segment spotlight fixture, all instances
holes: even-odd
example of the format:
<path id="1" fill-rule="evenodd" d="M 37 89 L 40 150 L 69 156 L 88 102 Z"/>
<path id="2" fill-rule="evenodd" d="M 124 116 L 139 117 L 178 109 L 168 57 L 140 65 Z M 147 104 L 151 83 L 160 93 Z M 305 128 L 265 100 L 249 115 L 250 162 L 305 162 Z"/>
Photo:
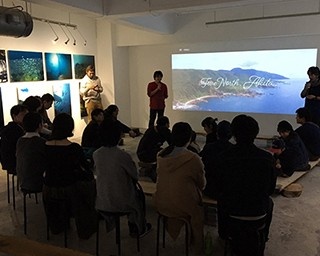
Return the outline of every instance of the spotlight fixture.
<path id="1" fill-rule="evenodd" d="M 81 37 L 84 41 L 84 43 L 83 43 L 85 47 L 87 45 L 87 41 L 82 34 L 78 28 L 76 26 L 75 30 L 76 29 Z"/>
<path id="2" fill-rule="evenodd" d="M 61 25 L 60 23 L 59 25 L 60 27 L 63 32 L 67 38 L 67 40 L 63 43 L 67 44 L 68 44 L 68 43 L 70 40 L 69 36 L 67 34 Z"/>
<path id="3" fill-rule="evenodd" d="M 47 21 L 48 24 L 56 37 L 56 38 L 52 40 L 54 44 L 55 43 L 59 40 L 59 37 L 55 31 L 50 23 L 50 22 Z"/>
<path id="4" fill-rule="evenodd" d="M 75 38 L 67 26 L 66 27 L 67 30 L 71 36 L 73 40 L 73 44 L 75 47 L 76 43 L 76 39 Z"/>

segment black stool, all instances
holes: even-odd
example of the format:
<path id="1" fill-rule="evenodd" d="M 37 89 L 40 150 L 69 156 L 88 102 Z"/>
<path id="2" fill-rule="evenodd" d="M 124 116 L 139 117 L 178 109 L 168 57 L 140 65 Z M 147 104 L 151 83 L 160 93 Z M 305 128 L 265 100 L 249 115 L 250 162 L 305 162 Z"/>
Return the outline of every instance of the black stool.
<path id="1" fill-rule="evenodd" d="M 99 221 L 101 218 L 102 220 L 104 216 L 113 217 L 115 218 L 116 232 L 116 243 L 118 247 L 118 255 L 121 255 L 121 245 L 120 226 L 120 217 L 128 215 L 130 213 L 120 212 L 112 212 L 98 211 L 99 217 L 99 219 L 97 223 L 96 243 L 96 255 L 98 256 L 99 254 Z M 137 235 L 137 251 L 140 252 L 140 242 L 139 235 Z"/>
<path id="2" fill-rule="evenodd" d="M 8 204 L 10 204 L 10 176 L 11 174 L 12 191 L 12 197 L 13 207 L 14 211 L 16 209 L 15 200 L 15 178 L 16 174 L 9 173 L 7 169 L 7 196 Z M 19 191 L 19 186 L 17 186 L 17 191 Z M 17 182 L 18 184 L 18 180 L 17 178 Z"/>
<path id="3" fill-rule="evenodd" d="M 228 225 L 228 239 L 226 239 L 224 254 L 225 256 L 230 255 L 248 256 L 247 255 L 263 256 L 264 252 L 266 239 L 265 234 L 266 218 L 265 214 L 264 216 L 250 217 L 229 216 Z"/>
<path id="4" fill-rule="evenodd" d="M 67 248 L 67 232 L 69 224 L 69 218 L 67 210 L 67 200 L 62 198 L 58 199 L 54 198 L 49 198 L 51 199 L 47 200 L 45 208 L 46 215 L 47 229 L 47 240 L 49 240 L 50 230 L 50 226 L 49 224 L 50 220 L 48 212 L 50 212 L 50 209 L 48 209 L 48 203 L 59 205 L 61 206 L 62 210 L 60 209 L 64 214 L 63 213 L 64 223 L 64 247 Z"/>
<path id="5" fill-rule="evenodd" d="M 164 215 L 160 213 L 158 213 L 157 228 L 157 238 L 156 251 L 156 255 L 159 256 L 159 248 L 160 232 L 161 218 L 163 226 L 162 229 L 163 235 L 162 240 L 163 238 L 163 248 L 165 248 L 165 227 L 168 219 L 175 219 L 184 222 L 185 228 L 185 246 L 186 256 L 188 256 L 189 250 L 189 222 L 185 218 L 179 217 L 169 217 Z"/>
<path id="6" fill-rule="evenodd" d="M 27 233 L 27 214 L 26 201 L 26 197 L 28 194 L 30 198 L 31 196 L 31 194 L 35 194 L 36 205 L 37 203 L 38 205 L 38 202 L 37 193 L 41 193 L 41 191 L 34 191 L 23 189 L 20 190 L 23 192 L 23 202 L 24 218 L 24 232 L 25 236 Z"/>

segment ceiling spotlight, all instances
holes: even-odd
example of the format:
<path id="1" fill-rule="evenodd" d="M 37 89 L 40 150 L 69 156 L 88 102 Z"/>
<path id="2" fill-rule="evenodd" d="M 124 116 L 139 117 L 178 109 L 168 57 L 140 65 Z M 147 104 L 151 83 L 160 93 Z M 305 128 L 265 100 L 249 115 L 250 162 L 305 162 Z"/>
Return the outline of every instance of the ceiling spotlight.
<path id="1" fill-rule="evenodd" d="M 68 43 L 70 40 L 69 36 L 67 34 L 61 25 L 60 23 L 59 25 L 60 27 L 63 32 L 67 38 L 67 40 L 63 43 L 67 44 L 68 44 Z M 66 26 L 66 28 L 67 28 L 67 27 Z"/>
<path id="2" fill-rule="evenodd" d="M 84 41 L 84 43 L 83 43 L 85 47 L 87 45 L 87 41 L 81 33 L 79 29 L 77 27 L 74 29 L 76 29 L 81 37 Z"/>
<path id="3" fill-rule="evenodd" d="M 56 38 L 52 40 L 54 44 L 55 43 L 59 40 L 59 37 L 55 31 L 50 23 L 50 22 L 47 21 L 48 24 L 56 37 Z"/>
<path id="4" fill-rule="evenodd" d="M 75 47 L 76 43 L 76 39 L 75 38 L 69 29 L 67 25 L 66 28 L 71 36 L 73 40 L 73 44 Z"/>

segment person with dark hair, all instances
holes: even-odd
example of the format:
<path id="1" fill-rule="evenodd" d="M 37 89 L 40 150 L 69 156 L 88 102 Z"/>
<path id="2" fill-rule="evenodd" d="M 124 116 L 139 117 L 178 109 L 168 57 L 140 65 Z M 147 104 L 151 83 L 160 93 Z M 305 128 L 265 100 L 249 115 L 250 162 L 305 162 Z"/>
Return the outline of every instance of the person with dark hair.
<path id="1" fill-rule="evenodd" d="M 155 71 L 153 75 L 154 81 L 149 83 L 147 87 L 147 95 L 149 96 L 150 100 L 150 112 L 148 128 L 152 128 L 156 119 L 157 115 L 159 117 L 158 118 L 164 115 L 165 105 L 165 99 L 168 98 L 168 92 L 167 85 L 162 82 L 163 74 L 162 72 L 158 70 L 159 71 Z"/>
<path id="2" fill-rule="evenodd" d="M 277 167 L 279 175 L 286 177 L 290 176 L 296 171 L 304 171 L 310 169 L 308 152 L 303 142 L 300 138 L 298 134 L 294 131 L 292 125 L 284 120 L 278 123 L 277 130 L 279 134 L 285 143 L 285 148 L 279 153 L 274 155 L 278 163 L 278 167 Z"/>
<path id="3" fill-rule="evenodd" d="M 121 149 L 117 146 L 121 137 L 121 131 L 116 123 L 110 123 L 107 119 L 101 125 L 102 146 L 93 153 L 93 157 L 95 165 L 97 189 L 96 205 L 96 209 L 103 215 L 104 212 L 121 212 L 128 213 L 128 223 L 131 236 L 135 237 L 138 235 L 142 237 L 151 230 L 151 224 L 146 222 L 145 213 L 145 203 L 143 191 L 137 191 L 137 184 L 139 176 L 135 163 L 129 154 Z"/>
<path id="4" fill-rule="evenodd" d="M 192 131 L 190 142 L 190 143 L 187 148 L 189 150 L 190 150 L 195 153 L 198 154 L 200 153 L 201 149 L 199 145 L 196 141 L 197 135 L 195 131 Z"/>
<path id="5" fill-rule="evenodd" d="M 24 100 L 23 105 L 25 105 L 28 109 L 29 112 L 34 112 L 38 113 L 42 107 L 42 103 L 40 98 L 36 96 L 30 96 L 28 97 Z"/>
<path id="6" fill-rule="evenodd" d="M 192 133 L 192 129 L 188 123 L 182 122 L 177 122 L 172 129 L 172 143 L 158 154 L 157 163 L 157 170 L 158 178 L 154 200 L 155 206 L 158 212 L 166 216 L 184 218 L 190 222 L 191 230 L 191 247 L 197 255 L 203 252 L 204 239 L 203 235 L 204 215 L 202 204 L 202 191 L 206 184 L 203 164 L 199 156 L 187 149 Z M 182 226 L 181 223 L 169 218 L 167 225 L 167 229 L 172 238 L 176 239 Z"/>
<path id="7" fill-rule="evenodd" d="M 83 148 L 85 152 L 87 158 L 90 159 L 92 158 L 92 155 L 95 150 L 102 146 L 101 135 L 100 126 L 104 119 L 104 111 L 99 108 L 95 108 L 91 113 L 91 120 L 85 128 L 83 132 L 82 137 L 81 145 Z"/>
<path id="8" fill-rule="evenodd" d="M 276 181 L 275 161 L 270 153 L 255 146 L 254 141 L 259 131 L 259 126 L 256 120 L 250 116 L 241 114 L 235 117 L 231 123 L 231 132 L 234 137 L 236 144 L 220 154 L 216 164 L 216 178 L 217 192 L 218 214 L 218 230 L 219 236 L 223 239 L 233 236 L 231 241 L 233 250 L 235 254 L 240 256 L 255 255 L 262 255 L 260 249 L 264 249 L 264 242 L 258 250 L 258 244 L 252 241 L 250 237 L 240 234 L 241 232 L 252 226 L 263 227 L 264 237 L 268 240 L 269 228 L 271 223 L 273 207 L 273 203 L 270 195 L 274 192 Z M 242 229 L 238 231 L 240 238 L 233 233 L 236 229 L 232 229 L 234 223 L 241 224 Z"/>
<path id="9" fill-rule="evenodd" d="M 47 110 L 51 108 L 54 101 L 54 97 L 51 94 L 47 93 L 43 95 L 42 95 L 41 99 L 42 103 L 42 107 L 39 112 L 42 117 L 43 121 L 43 125 L 50 130 L 52 130 L 52 123 L 48 115 Z"/>
<path id="10" fill-rule="evenodd" d="M 229 141 L 232 136 L 231 129 L 231 125 L 229 121 L 224 120 L 219 122 L 217 126 L 217 141 L 210 143 L 206 144 L 200 154 L 205 167 L 205 173 L 207 181 L 206 189 L 202 192 L 208 196 L 215 199 L 217 198 L 217 192 L 216 178 L 215 165 L 220 156 L 220 154 L 226 150 L 230 149 L 234 145 Z"/>
<path id="11" fill-rule="evenodd" d="M 296 110 L 296 122 L 302 125 L 295 130 L 295 131 L 299 136 L 303 142 L 308 152 L 309 157 L 309 161 L 314 161 L 319 159 L 320 157 L 320 130 L 319 126 L 312 122 L 311 119 L 311 115 L 308 109 L 306 108 L 300 108 Z"/>
<path id="12" fill-rule="evenodd" d="M 2 169 L 7 171 L 10 174 L 16 174 L 16 146 L 18 139 L 24 135 L 25 133 L 23 126 L 23 120 L 24 116 L 28 113 L 28 108 L 23 105 L 16 105 L 11 108 L 10 113 L 12 121 L 2 128 L 1 133 L 1 159 Z"/>
<path id="13" fill-rule="evenodd" d="M 217 123 L 216 123 L 218 119 L 217 118 L 207 117 L 206 118 L 202 120 L 201 124 L 204 129 L 206 133 L 206 140 L 205 144 L 211 143 L 217 141 L 217 133 L 216 135 L 217 129 Z"/>
<path id="14" fill-rule="evenodd" d="M 309 81 L 305 83 L 305 85 L 300 95 L 303 98 L 305 98 L 305 107 L 309 110 L 311 114 L 312 122 L 313 122 L 319 126 L 320 124 L 320 75 L 320 71 L 318 67 L 313 66 L 308 69 L 307 73 L 309 77 Z"/>
<path id="15" fill-rule="evenodd" d="M 157 176 L 156 172 L 156 168 L 157 154 L 162 148 L 163 143 L 166 142 L 169 144 L 171 143 L 171 132 L 169 128 L 170 127 L 169 118 L 164 116 L 158 118 L 156 122 L 158 124 L 155 126 L 147 129 L 143 136 L 139 142 L 137 149 L 137 155 L 139 160 L 144 163 L 148 163 L 153 164 L 152 168 L 148 174 L 153 181 L 156 182 Z"/>
<path id="16" fill-rule="evenodd" d="M 115 122 L 118 126 L 122 133 L 128 133 L 130 137 L 136 137 L 137 135 L 132 129 L 117 119 L 119 113 L 119 109 L 117 105 L 111 104 L 104 110 L 104 119 L 111 122 Z"/>
<path id="17" fill-rule="evenodd" d="M 17 174 L 20 184 L 22 191 L 25 190 L 37 192 L 42 192 L 43 184 L 43 176 L 45 169 L 46 164 L 45 145 L 45 139 L 40 137 L 39 132 L 41 131 L 43 123 L 41 115 L 38 113 L 29 112 L 24 116 L 23 123 L 24 128 L 26 132 L 24 136 L 20 137 L 17 143 L 16 149 L 17 167 L 16 165 Z"/>
<path id="18" fill-rule="evenodd" d="M 89 168 L 81 146 L 68 140 L 68 137 L 73 136 L 74 122 L 72 117 L 65 113 L 61 113 L 54 118 L 53 123 L 52 135 L 45 145 L 46 161 L 46 165 L 44 181 L 43 194 L 44 204 L 49 226 L 52 232 L 56 234 L 65 230 L 66 220 L 69 222 L 70 217 L 74 215 L 79 238 L 88 239 L 96 230 L 96 225 L 97 217 L 94 206 L 95 192 L 95 184 L 93 174 Z"/>
<path id="19" fill-rule="evenodd" d="M 101 101 L 101 95 L 99 95 L 103 92 L 103 88 L 101 84 L 100 78 L 95 75 L 95 70 L 94 66 L 90 65 L 86 68 L 86 74 L 82 79 L 80 83 L 80 94 L 82 98 L 85 103 L 85 107 L 88 115 L 88 121 L 92 120 L 91 119 L 91 113 L 95 108 L 99 108 L 103 109 L 103 107 Z"/>

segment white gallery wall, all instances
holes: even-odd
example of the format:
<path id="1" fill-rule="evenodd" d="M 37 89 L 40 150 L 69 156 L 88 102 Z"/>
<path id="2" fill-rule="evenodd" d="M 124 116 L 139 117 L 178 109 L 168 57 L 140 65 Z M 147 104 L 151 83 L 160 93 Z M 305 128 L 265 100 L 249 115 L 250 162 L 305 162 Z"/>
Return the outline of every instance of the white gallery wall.
<path id="1" fill-rule="evenodd" d="M 149 112 L 149 99 L 146 94 L 147 83 L 153 80 L 153 71 L 162 70 L 164 74 L 163 81 L 169 86 L 169 96 L 165 113 L 170 119 L 172 124 L 178 121 L 188 121 L 196 131 L 202 131 L 201 120 L 207 116 L 217 117 L 221 120 L 231 120 L 237 113 L 205 112 L 196 112 L 172 110 L 171 65 L 171 54 L 182 52 L 185 48 L 189 52 L 208 52 L 308 48 L 319 48 L 320 36 L 320 16 L 316 15 L 269 19 L 206 25 L 205 23 L 213 20 L 218 14 L 210 10 L 201 12 L 189 13 L 177 13 L 173 19 L 175 32 L 171 34 L 162 34 L 149 30 L 131 26 L 125 23 L 121 24 L 106 16 L 88 16 L 72 11 L 50 8 L 38 5 L 32 4 L 30 12 L 34 16 L 76 24 L 88 42 L 86 47 L 79 42 L 75 47 L 71 44 L 65 45 L 62 40 L 55 44 L 50 41 L 55 37 L 50 28 L 46 23 L 34 21 L 34 29 L 31 35 L 25 38 L 0 37 L 0 48 L 7 50 L 19 50 L 91 55 L 95 55 L 96 67 L 96 73 L 101 78 L 104 89 L 103 98 L 104 106 L 114 103 L 118 105 L 120 109 L 119 119 L 129 125 L 137 127 L 147 127 Z M 261 130 L 260 135 L 272 135 L 276 133 L 276 125 L 281 119 L 286 119 L 296 126 L 294 113 L 290 115 L 273 115 L 251 114 L 258 120 Z M 80 118 L 78 87 L 78 81 L 70 80 L 72 87 L 72 115 L 76 123 L 75 137 L 80 137 L 86 122 Z M 20 83 L 1 83 L 5 122 L 10 121 L 9 112 L 10 107 L 16 103 L 16 88 Z M 253 17 L 257 11 L 247 6 L 247 11 L 227 10 L 220 10 L 219 18 L 237 17 L 245 14 Z M 314 1 L 306 1 L 303 5 L 295 8 L 313 8 L 314 4 L 306 5 Z M 155 12 L 150 12 L 148 20 L 157 19 L 160 14 Z M 42 81 L 33 83 L 38 86 L 50 86 L 51 82 Z M 279 12 L 280 7 L 274 6 L 270 13 Z M 54 27 L 63 39 L 63 35 L 58 27 Z M 11 6 L 11 2 L 5 0 L 5 6 Z"/>

